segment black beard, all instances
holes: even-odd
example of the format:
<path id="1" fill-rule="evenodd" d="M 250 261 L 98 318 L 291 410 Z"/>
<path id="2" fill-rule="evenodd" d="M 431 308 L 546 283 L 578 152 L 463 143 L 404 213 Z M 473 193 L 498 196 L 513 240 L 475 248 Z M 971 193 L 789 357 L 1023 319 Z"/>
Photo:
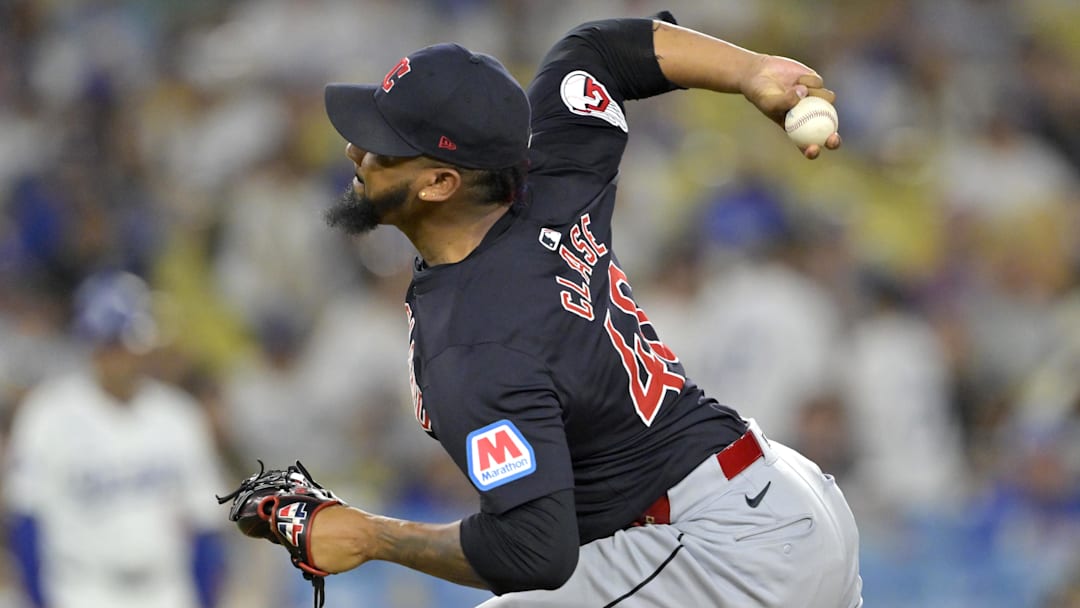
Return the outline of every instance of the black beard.
<path id="1" fill-rule="evenodd" d="M 330 227 L 339 227 L 348 234 L 353 235 L 366 234 L 381 224 L 386 214 L 403 206 L 408 198 L 408 183 L 402 183 L 383 194 L 376 197 L 368 197 L 366 193 L 362 195 L 356 193 L 351 184 L 346 188 L 340 201 L 326 211 L 325 218 Z"/>

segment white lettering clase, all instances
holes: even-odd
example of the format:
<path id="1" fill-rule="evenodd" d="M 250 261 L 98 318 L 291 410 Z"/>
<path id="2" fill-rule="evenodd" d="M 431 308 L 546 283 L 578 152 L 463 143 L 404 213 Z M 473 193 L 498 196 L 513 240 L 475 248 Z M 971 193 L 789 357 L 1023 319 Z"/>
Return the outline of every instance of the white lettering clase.
<path id="1" fill-rule="evenodd" d="M 607 246 L 596 239 L 589 228 L 591 221 L 590 213 L 586 213 L 570 228 L 568 241 L 574 249 L 562 245 L 558 247 L 558 253 L 567 265 L 580 276 L 580 283 L 558 275 L 555 279 L 560 286 L 568 288 L 559 292 L 560 302 L 564 310 L 591 322 L 596 319 L 590 286 L 594 268 L 608 252 Z"/>

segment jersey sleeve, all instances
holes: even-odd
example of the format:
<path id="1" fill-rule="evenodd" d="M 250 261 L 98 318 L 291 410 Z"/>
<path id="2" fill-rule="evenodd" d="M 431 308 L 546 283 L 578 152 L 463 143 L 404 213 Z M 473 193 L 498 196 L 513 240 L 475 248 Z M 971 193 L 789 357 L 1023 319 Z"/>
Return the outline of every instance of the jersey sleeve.
<path id="1" fill-rule="evenodd" d="M 179 463 L 181 484 L 180 495 L 183 506 L 182 512 L 187 524 L 195 531 L 212 531 L 222 527 L 221 508 L 213 497 L 226 487 L 223 477 L 220 459 L 208 416 L 199 402 L 171 386 L 158 385 L 158 398 L 168 400 L 172 430 L 171 437 L 174 462 Z"/>
<path id="2" fill-rule="evenodd" d="M 629 134 L 626 101 L 654 96 L 677 88 L 665 78 L 654 55 L 652 19 L 612 19 L 585 23 L 572 30 L 552 47 L 545 57 L 528 91 L 532 112 L 532 128 L 530 184 L 535 215 L 547 220 L 568 217 L 615 178 Z M 675 22 L 666 12 L 660 18 Z M 567 205 L 577 205 L 573 208 L 559 209 Z"/>
<path id="3" fill-rule="evenodd" d="M 31 392 L 19 406 L 13 421 L 4 461 L 3 497 L 6 510 L 11 512 L 32 515 L 40 511 L 57 497 L 54 470 L 56 466 L 54 453 L 58 449 L 51 437 L 53 430 L 46 410 L 47 406 L 39 392 Z"/>
<path id="4" fill-rule="evenodd" d="M 183 494 L 187 502 L 185 512 L 193 529 L 204 531 L 220 529 L 223 521 L 219 505 L 213 497 L 225 487 L 217 451 L 208 420 L 197 410 L 189 413 L 185 455 L 181 458 L 185 467 L 183 472 L 184 488 Z M 193 402 L 190 407 L 199 408 L 198 404 Z"/>
<path id="5" fill-rule="evenodd" d="M 563 427 L 562 412 L 549 373 L 530 356 L 494 343 L 449 348 L 428 362 L 425 401 L 439 405 L 429 409 L 440 443 L 481 494 L 481 512 L 498 515 L 536 498 L 573 487 L 573 475 Z"/>

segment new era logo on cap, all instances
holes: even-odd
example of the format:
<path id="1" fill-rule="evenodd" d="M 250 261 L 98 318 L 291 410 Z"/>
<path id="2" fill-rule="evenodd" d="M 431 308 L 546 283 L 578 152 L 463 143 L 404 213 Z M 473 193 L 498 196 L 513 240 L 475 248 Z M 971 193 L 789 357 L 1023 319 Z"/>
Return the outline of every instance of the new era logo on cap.
<path id="1" fill-rule="evenodd" d="M 466 168 L 499 169 L 522 163 L 527 157 L 530 132 L 530 107 L 525 91 L 493 56 L 473 53 L 458 44 L 439 44 L 421 49 L 398 61 L 377 85 L 329 84 L 325 90 L 326 110 L 332 124 L 343 137 L 363 150 L 387 156 L 408 157 L 424 155 Z"/>

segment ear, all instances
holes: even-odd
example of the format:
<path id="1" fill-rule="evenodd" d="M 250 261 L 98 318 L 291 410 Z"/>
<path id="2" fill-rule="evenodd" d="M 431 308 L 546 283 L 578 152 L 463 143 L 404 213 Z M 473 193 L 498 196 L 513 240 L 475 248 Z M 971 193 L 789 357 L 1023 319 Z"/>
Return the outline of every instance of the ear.
<path id="1" fill-rule="evenodd" d="M 421 201 L 428 202 L 443 202 L 454 196 L 462 188 L 462 175 L 453 167 L 433 167 L 421 172 L 417 194 Z"/>

